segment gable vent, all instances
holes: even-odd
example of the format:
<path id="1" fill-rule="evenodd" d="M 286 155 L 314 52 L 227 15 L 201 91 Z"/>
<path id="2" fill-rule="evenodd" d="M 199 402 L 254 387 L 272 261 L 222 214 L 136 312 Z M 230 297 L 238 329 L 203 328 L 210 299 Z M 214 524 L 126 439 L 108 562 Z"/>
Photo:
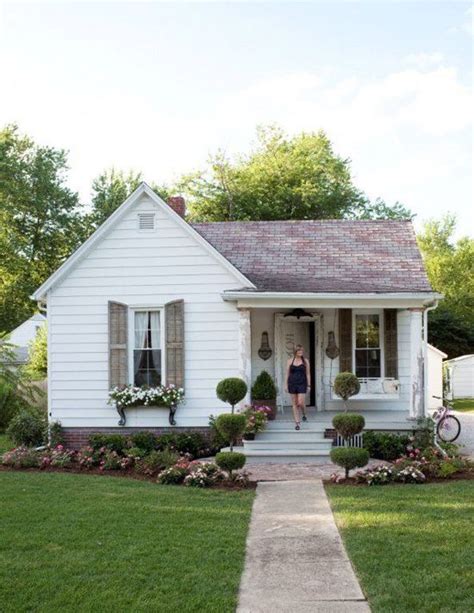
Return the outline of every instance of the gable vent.
<path id="1" fill-rule="evenodd" d="M 138 224 L 139 230 L 155 230 L 155 213 L 138 213 Z"/>

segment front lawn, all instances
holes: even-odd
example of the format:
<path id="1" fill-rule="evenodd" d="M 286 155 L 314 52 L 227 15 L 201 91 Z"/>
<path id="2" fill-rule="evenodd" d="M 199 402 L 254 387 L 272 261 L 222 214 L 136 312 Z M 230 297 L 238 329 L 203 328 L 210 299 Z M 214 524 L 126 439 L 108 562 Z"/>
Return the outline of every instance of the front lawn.
<path id="1" fill-rule="evenodd" d="M 474 481 L 459 481 L 441 484 L 360 487 L 329 485 L 327 491 L 346 547 L 374 613 L 466 612 L 474 610 L 474 521 Z"/>
<path id="2" fill-rule="evenodd" d="M 235 610 L 238 588 L 243 567 L 246 537 L 254 491 L 229 491 L 201 490 L 179 486 L 164 486 L 124 478 L 73 474 L 0 471 L 0 599 L 2 612 L 102 611 L 230 612 Z"/>
<path id="3" fill-rule="evenodd" d="M 462 399 L 453 400 L 452 403 L 454 410 L 462 412 L 474 413 L 474 399 L 468 398 Z"/>

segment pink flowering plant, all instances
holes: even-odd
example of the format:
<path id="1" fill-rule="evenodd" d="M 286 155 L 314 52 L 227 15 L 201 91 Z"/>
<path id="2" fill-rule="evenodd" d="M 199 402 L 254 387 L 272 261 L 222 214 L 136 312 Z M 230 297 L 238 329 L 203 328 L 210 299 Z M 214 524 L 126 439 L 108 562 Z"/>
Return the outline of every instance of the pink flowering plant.
<path id="1" fill-rule="evenodd" d="M 140 387 L 131 385 L 127 385 L 113 388 L 109 393 L 108 403 L 125 408 L 130 407 L 141 406 L 145 407 L 162 406 L 170 408 L 183 402 L 184 398 L 184 389 L 171 384 L 168 386 L 149 387 L 145 386 Z"/>
<path id="2" fill-rule="evenodd" d="M 263 431 L 265 429 L 268 419 L 269 414 L 273 411 L 268 407 L 264 406 L 257 406 L 247 405 L 241 412 L 246 418 L 246 425 L 244 434 L 256 434 Z"/>

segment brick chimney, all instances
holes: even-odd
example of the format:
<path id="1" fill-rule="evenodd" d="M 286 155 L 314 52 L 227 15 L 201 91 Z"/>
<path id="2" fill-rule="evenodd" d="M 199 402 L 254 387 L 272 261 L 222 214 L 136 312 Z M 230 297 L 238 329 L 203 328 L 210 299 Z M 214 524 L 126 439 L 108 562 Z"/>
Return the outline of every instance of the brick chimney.
<path id="1" fill-rule="evenodd" d="M 185 199 L 181 196 L 170 196 L 168 201 L 169 206 L 179 215 L 183 218 L 185 217 L 186 209 Z"/>

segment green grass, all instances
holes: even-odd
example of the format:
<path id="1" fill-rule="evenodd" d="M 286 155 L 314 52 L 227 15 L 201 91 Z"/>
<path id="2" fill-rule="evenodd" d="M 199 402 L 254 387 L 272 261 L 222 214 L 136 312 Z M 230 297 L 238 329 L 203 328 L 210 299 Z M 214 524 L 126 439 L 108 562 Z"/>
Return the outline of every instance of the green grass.
<path id="1" fill-rule="evenodd" d="M 124 611 L 183 612 L 203 611 L 220 613 L 234 611 L 244 558 L 245 542 L 254 492 L 203 490 L 174 486 L 164 486 L 122 478 L 55 473 L 2 472 L 0 476 L 0 608 L 2 612 L 120 612 Z"/>
<path id="2" fill-rule="evenodd" d="M 0 455 L 9 450 L 14 446 L 6 434 L 0 434 Z"/>
<path id="3" fill-rule="evenodd" d="M 442 613 L 474 611 L 474 481 L 458 481 L 444 484 L 359 487 L 328 485 L 327 491 L 349 555 L 355 567 L 363 589 L 374 613 Z"/>
<path id="4" fill-rule="evenodd" d="M 463 412 L 471 413 L 472 411 L 474 414 L 474 399 L 468 398 L 464 399 L 461 399 L 453 400 L 452 403 L 454 410 L 458 411 Z"/>

